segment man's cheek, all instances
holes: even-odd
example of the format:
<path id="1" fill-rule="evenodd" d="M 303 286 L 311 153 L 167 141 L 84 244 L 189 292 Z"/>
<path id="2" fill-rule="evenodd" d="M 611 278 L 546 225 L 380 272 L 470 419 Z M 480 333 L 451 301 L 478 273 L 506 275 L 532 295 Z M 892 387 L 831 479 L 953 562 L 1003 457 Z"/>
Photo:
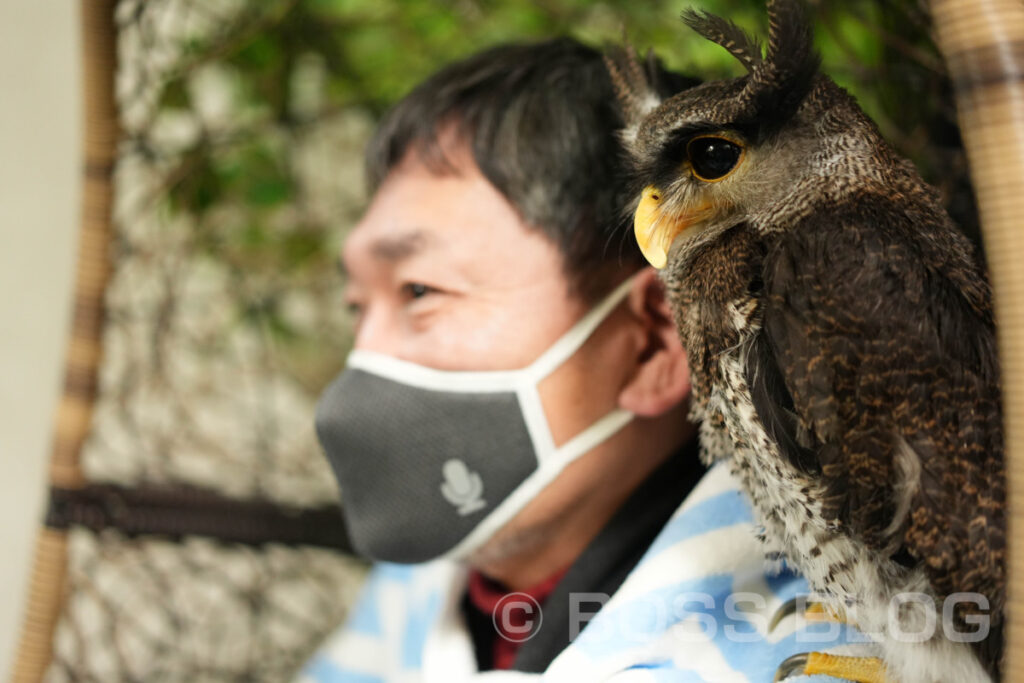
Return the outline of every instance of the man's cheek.
<path id="1" fill-rule="evenodd" d="M 510 366 L 500 366 L 501 354 L 496 338 L 499 326 L 495 324 L 494 316 L 473 316 L 456 305 L 442 305 L 409 321 L 403 343 L 403 357 L 428 366 L 448 370 L 467 370 L 476 371 L 494 369 L 506 369 Z"/>
<path id="2" fill-rule="evenodd" d="M 452 359 L 465 369 L 484 370 L 504 370 L 522 368 L 534 359 L 524 355 L 522 348 L 530 326 L 528 321 L 512 319 L 507 310 L 467 305 L 453 305 L 435 319 L 430 334 L 439 346 L 446 349 Z"/>

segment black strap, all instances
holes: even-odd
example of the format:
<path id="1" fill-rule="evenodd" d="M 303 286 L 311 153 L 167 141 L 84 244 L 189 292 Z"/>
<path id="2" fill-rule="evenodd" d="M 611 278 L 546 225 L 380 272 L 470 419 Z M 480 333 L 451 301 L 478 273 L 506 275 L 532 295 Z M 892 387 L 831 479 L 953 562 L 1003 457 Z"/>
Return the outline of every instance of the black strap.
<path id="1" fill-rule="evenodd" d="M 177 540 L 186 536 L 202 536 L 226 542 L 255 546 L 274 543 L 332 548 L 349 554 L 352 550 L 345 529 L 341 510 L 337 505 L 309 509 L 291 508 L 264 501 L 231 499 L 199 488 L 146 486 L 130 488 L 107 484 L 92 484 L 79 488 L 51 487 L 45 525 L 57 529 L 82 527 L 98 532 L 112 528 L 130 537 L 154 535 Z"/>

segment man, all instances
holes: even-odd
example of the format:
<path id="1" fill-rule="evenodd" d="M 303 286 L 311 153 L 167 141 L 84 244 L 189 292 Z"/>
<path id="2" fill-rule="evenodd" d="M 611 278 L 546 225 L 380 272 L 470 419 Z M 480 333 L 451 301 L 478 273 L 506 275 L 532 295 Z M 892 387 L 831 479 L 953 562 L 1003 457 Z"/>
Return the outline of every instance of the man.
<path id="1" fill-rule="evenodd" d="M 626 178 L 617 138 L 620 114 L 599 52 L 562 38 L 538 44 L 501 46 L 447 67 L 413 91 L 389 113 L 371 143 L 367 155 L 373 202 L 343 248 L 348 300 L 358 318 L 355 348 L 346 370 L 324 394 L 316 416 L 318 433 L 341 487 L 349 530 L 358 551 L 379 561 L 349 621 L 305 667 L 301 681 L 446 681 L 535 674 L 580 681 L 677 672 L 692 680 L 768 680 L 783 658 L 812 648 L 799 641 L 808 625 L 794 617 L 769 630 L 771 615 L 807 587 L 792 574 L 767 575 L 748 509 L 724 467 L 705 472 L 698 459 L 695 427 L 686 420 L 690 373 L 659 283 L 624 230 Z M 658 69 L 657 79 L 668 95 L 695 82 Z M 824 631 L 829 643 L 847 640 L 846 628 L 831 623 Z"/>

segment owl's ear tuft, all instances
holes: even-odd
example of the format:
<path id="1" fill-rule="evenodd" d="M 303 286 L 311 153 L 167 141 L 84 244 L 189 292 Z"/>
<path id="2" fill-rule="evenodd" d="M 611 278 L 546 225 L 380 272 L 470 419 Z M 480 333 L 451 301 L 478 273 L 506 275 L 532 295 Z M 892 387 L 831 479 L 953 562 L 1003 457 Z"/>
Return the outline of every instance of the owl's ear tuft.
<path id="1" fill-rule="evenodd" d="M 734 23 L 721 17 L 705 12 L 699 12 L 693 9 L 688 9 L 683 11 L 681 18 L 686 25 L 703 37 L 723 47 L 744 65 L 748 71 L 754 71 L 763 61 L 761 46 L 759 42 Z"/>
<path id="2" fill-rule="evenodd" d="M 813 46 L 813 32 L 800 0 L 768 0 L 769 34 L 767 53 L 763 61 L 752 70 L 747 83 L 740 97 L 749 108 L 749 113 L 763 120 L 773 118 L 778 120 L 787 119 L 794 113 L 810 89 L 820 64 L 820 58 Z"/>
<path id="3" fill-rule="evenodd" d="M 653 52 L 649 51 L 647 57 L 647 64 L 642 64 L 634 47 L 625 41 L 623 46 L 613 46 L 605 50 L 604 59 L 622 112 L 627 134 L 635 132 L 642 120 L 661 103 L 662 99 L 658 92 L 656 60 Z"/>

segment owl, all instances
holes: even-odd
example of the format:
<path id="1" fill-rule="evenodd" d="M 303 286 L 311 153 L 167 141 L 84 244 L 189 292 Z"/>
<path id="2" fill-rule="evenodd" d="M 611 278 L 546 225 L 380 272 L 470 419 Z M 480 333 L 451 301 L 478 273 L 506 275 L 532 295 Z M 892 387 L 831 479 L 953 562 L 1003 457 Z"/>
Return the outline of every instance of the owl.
<path id="1" fill-rule="evenodd" d="M 862 661 L 807 653 L 788 661 L 779 676 L 817 671 L 864 681 L 972 681 L 999 678 L 1006 571 L 1005 483 L 999 378 L 990 287 L 974 248 L 947 216 L 936 192 L 890 147 L 851 96 L 820 72 L 809 23 L 795 0 L 770 0 L 766 49 L 728 20 L 690 10 L 682 18 L 691 29 L 735 55 L 748 73 L 742 77 L 700 85 L 662 100 L 631 49 L 610 52 L 607 62 L 626 121 L 622 136 L 635 171 L 634 233 L 641 250 L 660 273 L 694 376 L 693 419 L 699 420 L 705 459 L 727 461 L 749 498 L 769 547 L 804 574 L 827 613 L 876 636 L 880 657 Z"/>

